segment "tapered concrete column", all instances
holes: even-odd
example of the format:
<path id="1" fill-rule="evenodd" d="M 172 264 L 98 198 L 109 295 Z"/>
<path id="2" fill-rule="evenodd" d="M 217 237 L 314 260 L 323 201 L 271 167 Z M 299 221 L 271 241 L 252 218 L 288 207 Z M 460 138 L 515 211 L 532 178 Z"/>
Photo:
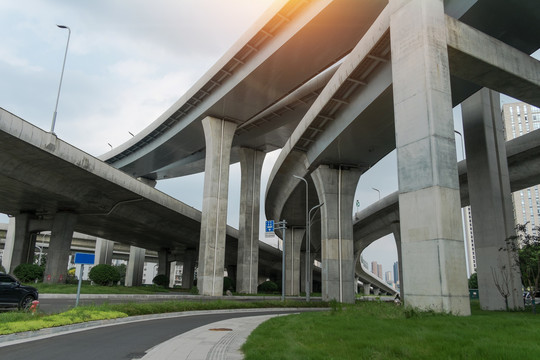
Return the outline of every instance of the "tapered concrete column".
<path id="1" fill-rule="evenodd" d="M 324 165 L 318 167 L 312 174 L 313 179 L 320 202 L 325 203 L 321 208 L 321 241 L 322 251 L 321 255 L 322 265 L 322 297 L 324 302 L 334 299 L 340 302 L 354 303 L 355 299 L 354 288 L 355 262 L 354 251 L 352 215 L 354 195 L 361 172 L 356 169 L 345 170 L 341 167 L 333 168 Z"/>
<path id="2" fill-rule="evenodd" d="M 242 293 L 253 294 L 257 293 L 258 264 L 259 248 L 259 223 L 260 201 L 260 179 L 265 153 L 251 149 L 243 148 L 240 151 L 241 179 L 241 190 L 238 245 L 238 250 L 236 284 L 237 292 Z"/>
<path id="3" fill-rule="evenodd" d="M 196 250 L 186 250 L 183 259 L 182 283 L 182 289 L 190 289 L 193 287 L 194 279 L 194 273 L 196 257 Z"/>
<path id="4" fill-rule="evenodd" d="M 112 263 L 113 252 L 114 246 L 114 242 L 112 241 L 100 238 L 96 238 L 95 259 L 95 264 L 104 264 L 111 265 Z"/>
<path id="5" fill-rule="evenodd" d="M 472 215 L 475 245 L 480 302 L 481 308 L 485 310 L 506 310 L 505 298 L 497 290 L 496 283 L 510 291 L 508 302 L 509 308 L 522 308 L 523 304 L 519 266 L 515 261 L 515 256 L 510 249 L 500 252 L 500 248 L 507 249 L 505 240 L 515 235 L 513 210 L 504 135 L 504 126 L 501 115 L 499 94 L 484 88 L 462 103 L 462 113 L 466 146 L 469 193 Z"/>
<path id="6" fill-rule="evenodd" d="M 23 213 L 9 219 L 3 256 L 2 263 L 7 273 L 13 273 L 13 270 L 19 265 L 25 263 L 33 263 L 34 258 L 35 234 L 33 234 L 28 231 L 29 223 L 31 216 L 30 214 Z"/>
<path id="7" fill-rule="evenodd" d="M 420 309 L 429 309 L 463 315 L 469 315 L 470 311 L 463 240 L 460 198 L 453 124 L 448 57 L 446 42 L 446 30 L 443 0 L 390 0 L 391 12 L 391 42 L 394 106 L 399 183 L 399 200 L 402 249 L 403 287 L 405 291 L 404 305 Z"/>
<path id="8" fill-rule="evenodd" d="M 56 214 L 55 214 L 52 227 L 50 242 L 47 255 L 47 262 L 44 277 L 44 283 L 63 283 L 66 278 L 70 252 L 71 244 L 73 237 L 74 227 L 77 220 L 77 214 L 66 212 L 61 212 Z"/>
<path id="9" fill-rule="evenodd" d="M 305 232 L 305 228 L 293 228 L 285 230 L 287 231 L 285 246 L 285 295 L 299 295 L 300 291 L 300 249 L 304 238 Z"/>
<path id="10" fill-rule="evenodd" d="M 125 286 L 131 287 L 132 286 L 141 286 L 142 284 L 144 267 L 145 257 L 145 249 L 133 246 L 130 246 L 130 253 L 127 267 L 126 271 Z"/>
<path id="11" fill-rule="evenodd" d="M 371 284 L 369 283 L 365 283 L 364 281 L 363 287 L 363 291 L 364 295 L 370 295 L 370 290 Z"/>
<path id="12" fill-rule="evenodd" d="M 222 296 L 224 268 L 225 245 L 227 212 L 229 170 L 230 151 L 236 126 L 236 124 L 210 117 L 206 117 L 202 122 L 206 142 L 205 175 L 201 225 L 197 285 L 199 291 L 201 295 Z"/>

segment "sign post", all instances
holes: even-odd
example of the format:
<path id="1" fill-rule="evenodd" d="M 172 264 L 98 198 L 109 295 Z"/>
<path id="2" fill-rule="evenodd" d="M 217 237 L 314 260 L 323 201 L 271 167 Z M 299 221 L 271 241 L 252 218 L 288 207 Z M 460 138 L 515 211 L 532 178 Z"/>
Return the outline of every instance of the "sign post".
<path id="1" fill-rule="evenodd" d="M 265 224 L 265 238 L 273 238 L 274 236 L 274 220 L 267 220 Z"/>
<path id="2" fill-rule="evenodd" d="M 77 307 L 79 302 L 82 280 L 84 265 L 87 264 L 91 265 L 94 264 L 95 260 L 95 255 L 93 254 L 77 253 L 75 255 L 74 263 L 77 264 L 81 264 L 81 265 L 79 273 L 78 290 L 77 288 L 76 302 L 75 307 Z"/>
<path id="3" fill-rule="evenodd" d="M 285 299 L 285 252 L 286 224 L 287 224 L 285 220 L 284 220 L 277 222 L 275 225 L 276 225 L 274 229 L 283 230 L 283 236 L 282 255 L 282 293 L 281 300 L 284 301 Z M 272 220 L 272 227 L 274 224 L 274 220 L 273 222 Z"/>

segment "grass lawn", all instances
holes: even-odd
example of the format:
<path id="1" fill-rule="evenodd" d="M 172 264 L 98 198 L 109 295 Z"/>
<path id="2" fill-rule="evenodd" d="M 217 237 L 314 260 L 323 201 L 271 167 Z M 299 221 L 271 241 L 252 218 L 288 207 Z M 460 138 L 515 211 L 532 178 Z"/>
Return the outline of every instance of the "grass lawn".
<path id="1" fill-rule="evenodd" d="M 126 287 L 124 286 L 108 286 L 92 285 L 83 283 L 81 286 L 81 294 L 145 294 L 158 293 L 179 292 L 183 290 L 179 289 L 166 289 L 162 287 L 153 285 L 153 286 Z M 77 294 L 77 284 L 57 284 L 35 283 L 26 284 L 37 288 L 40 294 L 46 293 L 51 294 Z M 187 292 L 187 289 L 182 291 Z"/>
<path id="2" fill-rule="evenodd" d="M 154 302 L 150 303 L 132 302 L 121 304 L 105 304 L 97 306 L 80 306 L 58 314 L 47 315 L 39 312 L 34 315 L 28 312 L 18 311 L 0 312 L 0 335 L 66 325 L 96 320 L 111 319 L 139 315 L 202 310 L 261 308 L 302 307 L 328 307 L 328 303 L 320 302 L 305 303 L 292 300 L 282 302 L 278 300 L 272 301 L 241 302 L 230 300 L 204 301 L 179 301 Z"/>
<path id="3" fill-rule="evenodd" d="M 540 317 L 527 312 L 489 312 L 479 310 L 478 303 L 473 303 L 473 315 L 469 317 L 459 317 L 449 315 L 408 311 L 389 303 L 362 302 L 355 305 L 348 305 L 329 312 L 304 313 L 297 315 L 274 318 L 260 325 L 249 337 L 242 349 L 246 355 L 245 359 L 476 359 L 518 359 L 537 358 L 540 353 Z"/>

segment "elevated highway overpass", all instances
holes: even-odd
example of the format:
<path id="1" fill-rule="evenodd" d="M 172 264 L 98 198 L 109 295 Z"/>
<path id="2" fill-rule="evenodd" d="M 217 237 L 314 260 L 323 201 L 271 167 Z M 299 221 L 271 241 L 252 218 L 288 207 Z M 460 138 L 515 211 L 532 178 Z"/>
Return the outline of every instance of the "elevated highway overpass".
<path id="1" fill-rule="evenodd" d="M 65 274 L 65 265 L 73 231 L 169 255 L 169 261 L 176 259 L 183 262 L 186 256 L 194 256 L 199 240 L 201 212 L 104 163 L 88 154 L 0 108 L 0 161 L 2 165 L 0 175 L 0 212 L 17 217 L 17 224 L 14 254 L 10 261 L 4 258 L 4 265 L 12 268 L 32 258 L 27 259 L 34 246 L 31 240 L 34 233 L 52 230 L 51 244 L 55 242 L 55 232 L 67 233 L 67 248 L 62 248 L 64 253 L 58 269 L 47 269 L 52 276 Z M 260 262 L 261 276 L 276 278 L 279 272 L 280 251 L 265 243 L 260 242 Z M 227 252 L 227 264 L 236 264 L 238 230 L 228 226 L 226 230 Z M 71 222 L 58 224 L 58 214 L 73 218 Z M 54 255 L 48 261 L 53 264 Z M 56 249 L 51 245 L 52 253 Z"/>
<path id="2" fill-rule="evenodd" d="M 300 238 L 304 237 L 299 227 L 305 225 L 303 191 L 291 175 L 307 176 L 309 183 L 310 206 L 325 198 L 327 190 L 316 189 L 308 176 L 317 167 L 329 165 L 327 171 L 321 171 L 316 181 L 321 185 L 334 182 L 334 170 L 349 170 L 346 181 L 354 187 L 355 179 L 397 145 L 400 154 L 400 144 L 395 134 L 416 135 L 409 129 L 425 129 L 426 125 L 410 119 L 397 126 L 401 111 L 393 112 L 396 101 L 396 71 L 402 71 L 400 79 L 404 92 L 422 88 L 413 80 L 424 79 L 424 84 L 441 81 L 443 95 L 452 98 L 431 112 L 437 115 L 464 100 L 484 85 L 537 105 L 537 63 L 526 56 L 538 48 L 539 30 L 534 25 L 539 16 L 532 4 L 523 1 L 481 0 L 414 1 L 409 4 L 399 1 L 320 0 L 316 1 L 278 1 L 191 90 L 151 125 L 124 145 L 104 155 L 100 158 L 130 175 L 148 182 L 205 170 L 205 187 L 199 241 L 199 267 L 203 294 L 213 295 L 221 291 L 219 274 L 223 268 L 229 231 L 225 226 L 228 168 L 230 162 L 241 161 L 242 174 L 242 209 L 238 241 L 238 277 L 243 289 L 254 288 L 242 278 L 255 279 L 251 272 L 258 267 L 253 262 L 258 256 L 258 206 L 260 165 L 265 152 L 285 146 L 267 191 L 267 218 L 279 219 L 285 216 Z M 412 305 L 426 305 L 421 301 L 437 299 L 437 306 L 457 306 L 456 313 L 465 313 L 463 294 L 453 297 L 453 282 L 448 288 L 410 298 Z M 324 297 L 343 300 L 343 273 L 351 280 L 354 260 L 348 260 L 348 269 L 343 271 L 341 258 L 332 263 L 333 269 L 322 289 L 332 287 Z M 345 210 L 329 209 L 330 201 L 322 209 L 323 218 L 321 235 L 326 239 L 328 230 L 352 209 L 351 199 L 339 204 Z M 427 132 L 436 154 L 440 146 L 435 140 L 448 138 L 447 149 L 454 150 L 453 137 L 445 112 L 443 125 L 439 126 L 435 116 L 426 117 L 433 131 L 444 130 L 444 135 Z M 455 173 L 455 150 L 444 153 L 447 174 Z M 403 62 L 412 52 L 416 57 L 423 52 L 430 61 L 422 62 L 422 56 L 411 63 L 424 65 L 424 70 Z M 523 26 L 517 26 L 506 10 L 509 6 L 520 15 Z M 329 263 L 325 257 L 329 251 L 320 245 L 324 270 Z M 350 241 L 345 249 L 349 257 L 354 248 Z M 409 39 L 398 37 L 417 34 L 425 35 Z M 455 198 L 456 183 L 452 183 L 451 192 Z M 460 208 L 454 198 L 452 210 Z M 398 14 L 419 5 L 405 15 Z M 440 98 L 427 96 L 429 106 L 431 100 Z M 433 215 L 442 217 L 439 208 Z M 341 227 L 334 227 L 332 231 L 341 232 Z M 399 168 L 402 175 L 408 166 Z M 415 99 L 414 94 L 402 99 Z M 350 289 L 345 296 L 350 301 Z"/>

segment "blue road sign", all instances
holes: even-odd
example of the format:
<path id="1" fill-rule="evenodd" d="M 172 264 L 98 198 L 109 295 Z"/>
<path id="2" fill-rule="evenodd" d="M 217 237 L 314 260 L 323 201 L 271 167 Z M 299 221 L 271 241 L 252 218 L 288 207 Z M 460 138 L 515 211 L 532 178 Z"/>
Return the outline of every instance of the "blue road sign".
<path id="1" fill-rule="evenodd" d="M 266 222 L 265 229 L 266 227 L 266 232 L 274 232 L 274 220 L 267 220 Z"/>
<path id="2" fill-rule="evenodd" d="M 74 263 L 77 264 L 94 264 L 95 260 L 95 256 L 94 254 L 76 253 L 75 256 Z"/>

